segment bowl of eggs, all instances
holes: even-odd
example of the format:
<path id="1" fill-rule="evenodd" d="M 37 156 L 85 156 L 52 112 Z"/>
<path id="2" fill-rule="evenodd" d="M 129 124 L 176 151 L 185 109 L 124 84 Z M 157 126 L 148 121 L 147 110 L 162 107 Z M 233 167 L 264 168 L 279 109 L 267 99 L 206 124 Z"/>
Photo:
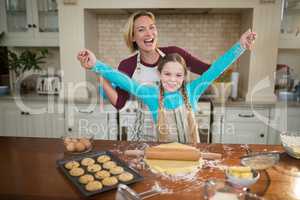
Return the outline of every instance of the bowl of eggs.
<path id="1" fill-rule="evenodd" d="M 259 172 L 251 169 L 250 167 L 240 166 L 230 166 L 226 171 L 226 175 L 227 181 L 233 185 L 233 186 L 242 187 L 248 187 L 255 183 L 256 183 L 260 176 Z"/>
<path id="2" fill-rule="evenodd" d="M 84 136 L 80 137 L 68 136 L 63 136 L 62 138 L 65 152 L 68 153 L 75 154 L 79 154 L 88 152 L 92 150 L 93 146 L 93 136 Z"/>

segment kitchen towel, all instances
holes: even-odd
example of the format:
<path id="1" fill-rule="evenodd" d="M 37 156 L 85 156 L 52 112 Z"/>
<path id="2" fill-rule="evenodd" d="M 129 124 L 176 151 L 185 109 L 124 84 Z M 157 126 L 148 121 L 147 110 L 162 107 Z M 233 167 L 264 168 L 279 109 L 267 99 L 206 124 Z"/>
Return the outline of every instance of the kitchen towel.
<path id="1" fill-rule="evenodd" d="M 232 88 L 231 93 L 231 98 L 236 99 L 237 99 L 238 95 L 238 84 L 239 76 L 239 72 L 232 72 L 231 77 Z"/>

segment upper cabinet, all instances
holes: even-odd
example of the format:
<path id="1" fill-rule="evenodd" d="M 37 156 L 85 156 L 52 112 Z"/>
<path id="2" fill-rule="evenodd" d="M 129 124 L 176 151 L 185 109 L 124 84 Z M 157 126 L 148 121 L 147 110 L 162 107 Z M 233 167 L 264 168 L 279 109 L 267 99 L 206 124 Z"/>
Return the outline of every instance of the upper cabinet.
<path id="1" fill-rule="evenodd" d="M 0 31 L 5 33 L 2 41 L 0 41 L 0 46 L 59 46 L 58 39 L 58 13 L 57 4 L 56 0 L 0 0 Z"/>
<path id="2" fill-rule="evenodd" d="M 287 0 L 283 1 L 285 2 L 283 6 L 283 11 L 281 29 L 280 39 L 279 44 L 279 48 L 282 49 L 300 49 L 300 1 L 298 0 Z"/>

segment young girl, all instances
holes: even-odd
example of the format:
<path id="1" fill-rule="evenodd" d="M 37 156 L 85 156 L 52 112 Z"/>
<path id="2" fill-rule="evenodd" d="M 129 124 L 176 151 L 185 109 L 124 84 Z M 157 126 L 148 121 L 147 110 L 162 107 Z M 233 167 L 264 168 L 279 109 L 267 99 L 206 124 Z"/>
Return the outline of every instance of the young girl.
<path id="1" fill-rule="evenodd" d="M 147 105 L 153 117 L 155 123 L 157 123 L 158 133 L 157 137 L 158 141 L 166 142 L 177 141 L 183 143 L 191 143 L 200 142 L 197 126 L 193 113 L 193 111 L 197 111 L 197 101 L 210 84 L 228 68 L 245 50 L 250 48 L 256 36 L 254 32 L 248 31 L 243 34 L 239 42 L 235 44 L 232 48 L 212 64 L 208 71 L 196 79 L 188 83 L 185 82 L 187 71 L 186 65 L 182 57 L 177 54 L 168 54 L 162 59 L 158 67 L 160 82 L 160 87 L 154 86 L 144 85 L 132 80 L 126 75 L 114 69 L 99 61 L 95 62 L 97 64 L 90 69 L 99 74 L 106 79 L 115 84 L 119 87 L 138 97 L 143 103 Z M 85 55 L 83 51 L 81 55 Z"/>

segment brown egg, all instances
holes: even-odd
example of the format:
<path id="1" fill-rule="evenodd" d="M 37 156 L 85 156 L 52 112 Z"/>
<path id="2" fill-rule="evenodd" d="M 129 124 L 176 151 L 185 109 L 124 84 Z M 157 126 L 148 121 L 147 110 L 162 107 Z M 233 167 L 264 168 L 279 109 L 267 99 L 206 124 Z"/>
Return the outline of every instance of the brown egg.
<path id="1" fill-rule="evenodd" d="M 70 143 L 72 141 L 71 138 L 67 137 L 65 137 L 64 140 L 64 144 L 66 145 Z"/>
<path id="2" fill-rule="evenodd" d="M 71 138 L 71 141 L 75 143 L 78 142 L 78 139 L 74 138 Z"/>
<path id="3" fill-rule="evenodd" d="M 72 142 L 68 142 L 68 144 L 66 144 L 66 147 L 67 151 L 71 152 L 75 151 L 75 144 Z"/>
<path id="4" fill-rule="evenodd" d="M 76 143 L 75 144 L 75 150 L 79 152 L 86 150 L 85 149 L 85 145 L 83 143 L 79 142 L 78 142 Z"/>
<path id="5" fill-rule="evenodd" d="M 83 145 L 84 143 L 84 145 L 86 148 L 86 149 L 90 148 L 91 144 L 92 143 L 88 140 L 90 139 L 85 138 L 81 138 L 80 141 Z"/>

